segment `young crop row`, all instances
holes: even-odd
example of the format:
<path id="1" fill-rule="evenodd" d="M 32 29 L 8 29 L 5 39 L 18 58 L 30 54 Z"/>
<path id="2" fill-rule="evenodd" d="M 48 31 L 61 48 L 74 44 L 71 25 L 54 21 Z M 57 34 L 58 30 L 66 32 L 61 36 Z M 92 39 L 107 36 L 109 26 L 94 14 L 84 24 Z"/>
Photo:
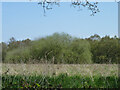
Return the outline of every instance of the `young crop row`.
<path id="1" fill-rule="evenodd" d="M 62 74 L 58 76 L 51 76 L 53 77 L 47 76 L 40 76 L 42 75 L 36 76 L 24 76 L 16 75 L 18 76 L 12 75 L 14 76 L 6 75 L 2 76 L 2 88 L 118 88 L 118 83 L 119 85 L 118 80 L 120 78 L 113 76 L 104 77 L 100 76 L 86 77 L 76 75 L 72 76 L 68 76 L 67 74 Z"/>

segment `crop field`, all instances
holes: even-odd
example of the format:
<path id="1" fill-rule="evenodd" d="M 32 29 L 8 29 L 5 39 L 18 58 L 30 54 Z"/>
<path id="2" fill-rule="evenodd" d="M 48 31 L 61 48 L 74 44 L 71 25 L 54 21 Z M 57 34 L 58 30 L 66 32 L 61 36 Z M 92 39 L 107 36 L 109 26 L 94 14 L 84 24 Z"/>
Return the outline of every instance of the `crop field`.
<path id="1" fill-rule="evenodd" d="M 118 65 L 116 64 L 2 64 L 2 84 L 3 88 L 9 88 L 7 87 L 16 88 L 117 88 L 118 86 Z"/>

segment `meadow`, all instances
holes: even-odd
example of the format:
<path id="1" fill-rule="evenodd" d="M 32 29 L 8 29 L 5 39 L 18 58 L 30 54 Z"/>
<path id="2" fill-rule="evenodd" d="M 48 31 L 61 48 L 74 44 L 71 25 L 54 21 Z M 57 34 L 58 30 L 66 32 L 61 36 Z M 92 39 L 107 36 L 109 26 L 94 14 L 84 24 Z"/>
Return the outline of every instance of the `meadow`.
<path id="1" fill-rule="evenodd" d="M 31 75 L 44 75 L 48 76 L 49 74 L 49 76 L 62 74 L 64 73 L 67 73 L 69 76 L 74 75 L 90 76 L 96 76 L 94 75 L 105 76 L 118 76 L 118 64 L 2 64 L 2 74 L 6 74 L 5 73 L 8 75 L 28 75 L 26 76 Z"/>
<path id="2" fill-rule="evenodd" d="M 118 65 L 116 64 L 3 64 L 2 67 L 2 84 L 3 88 L 118 88 Z"/>

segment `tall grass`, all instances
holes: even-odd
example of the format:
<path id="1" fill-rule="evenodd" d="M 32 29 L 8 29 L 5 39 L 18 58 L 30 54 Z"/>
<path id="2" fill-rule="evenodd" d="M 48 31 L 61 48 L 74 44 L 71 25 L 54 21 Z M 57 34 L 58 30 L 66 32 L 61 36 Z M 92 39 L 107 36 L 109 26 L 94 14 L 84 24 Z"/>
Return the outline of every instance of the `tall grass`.
<path id="1" fill-rule="evenodd" d="M 62 74 L 58 76 L 51 76 L 53 77 L 47 76 L 40 76 L 42 75 L 36 76 L 18 76 L 20 75 L 14 76 L 10 76 L 6 75 L 2 76 L 2 84 L 3 88 L 118 88 L 118 77 L 112 76 L 105 77 L 101 76 L 93 76 L 93 78 L 88 77 L 84 77 L 79 75 L 69 76 L 66 74 Z M 95 80 L 93 82 L 92 78 L 93 79 Z"/>

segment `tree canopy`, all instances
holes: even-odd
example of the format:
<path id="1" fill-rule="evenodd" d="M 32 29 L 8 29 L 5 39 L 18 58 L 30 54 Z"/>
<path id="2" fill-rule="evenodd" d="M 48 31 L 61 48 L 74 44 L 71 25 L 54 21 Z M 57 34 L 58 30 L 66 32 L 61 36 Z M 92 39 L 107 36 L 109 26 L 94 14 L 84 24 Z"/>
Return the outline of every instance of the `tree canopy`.
<path id="1" fill-rule="evenodd" d="M 79 64 L 102 63 L 118 63 L 118 62 L 120 59 L 120 46 L 119 41 L 120 39 L 115 36 L 113 37 L 108 36 L 100 37 L 100 36 L 96 34 L 84 39 L 79 38 L 70 36 L 69 34 L 63 33 L 54 33 L 53 35 L 44 37 L 37 40 L 32 40 L 28 39 L 20 41 L 14 40 L 16 39 L 12 37 L 9 42 L 8 44 L 2 42 L 2 59 L 4 63 L 18 63 L 22 62 L 27 63 L 38 63 L 36 62 L 43 63 L 52 63 L 59 64 L 57 63 L 72 64 Z"/>

